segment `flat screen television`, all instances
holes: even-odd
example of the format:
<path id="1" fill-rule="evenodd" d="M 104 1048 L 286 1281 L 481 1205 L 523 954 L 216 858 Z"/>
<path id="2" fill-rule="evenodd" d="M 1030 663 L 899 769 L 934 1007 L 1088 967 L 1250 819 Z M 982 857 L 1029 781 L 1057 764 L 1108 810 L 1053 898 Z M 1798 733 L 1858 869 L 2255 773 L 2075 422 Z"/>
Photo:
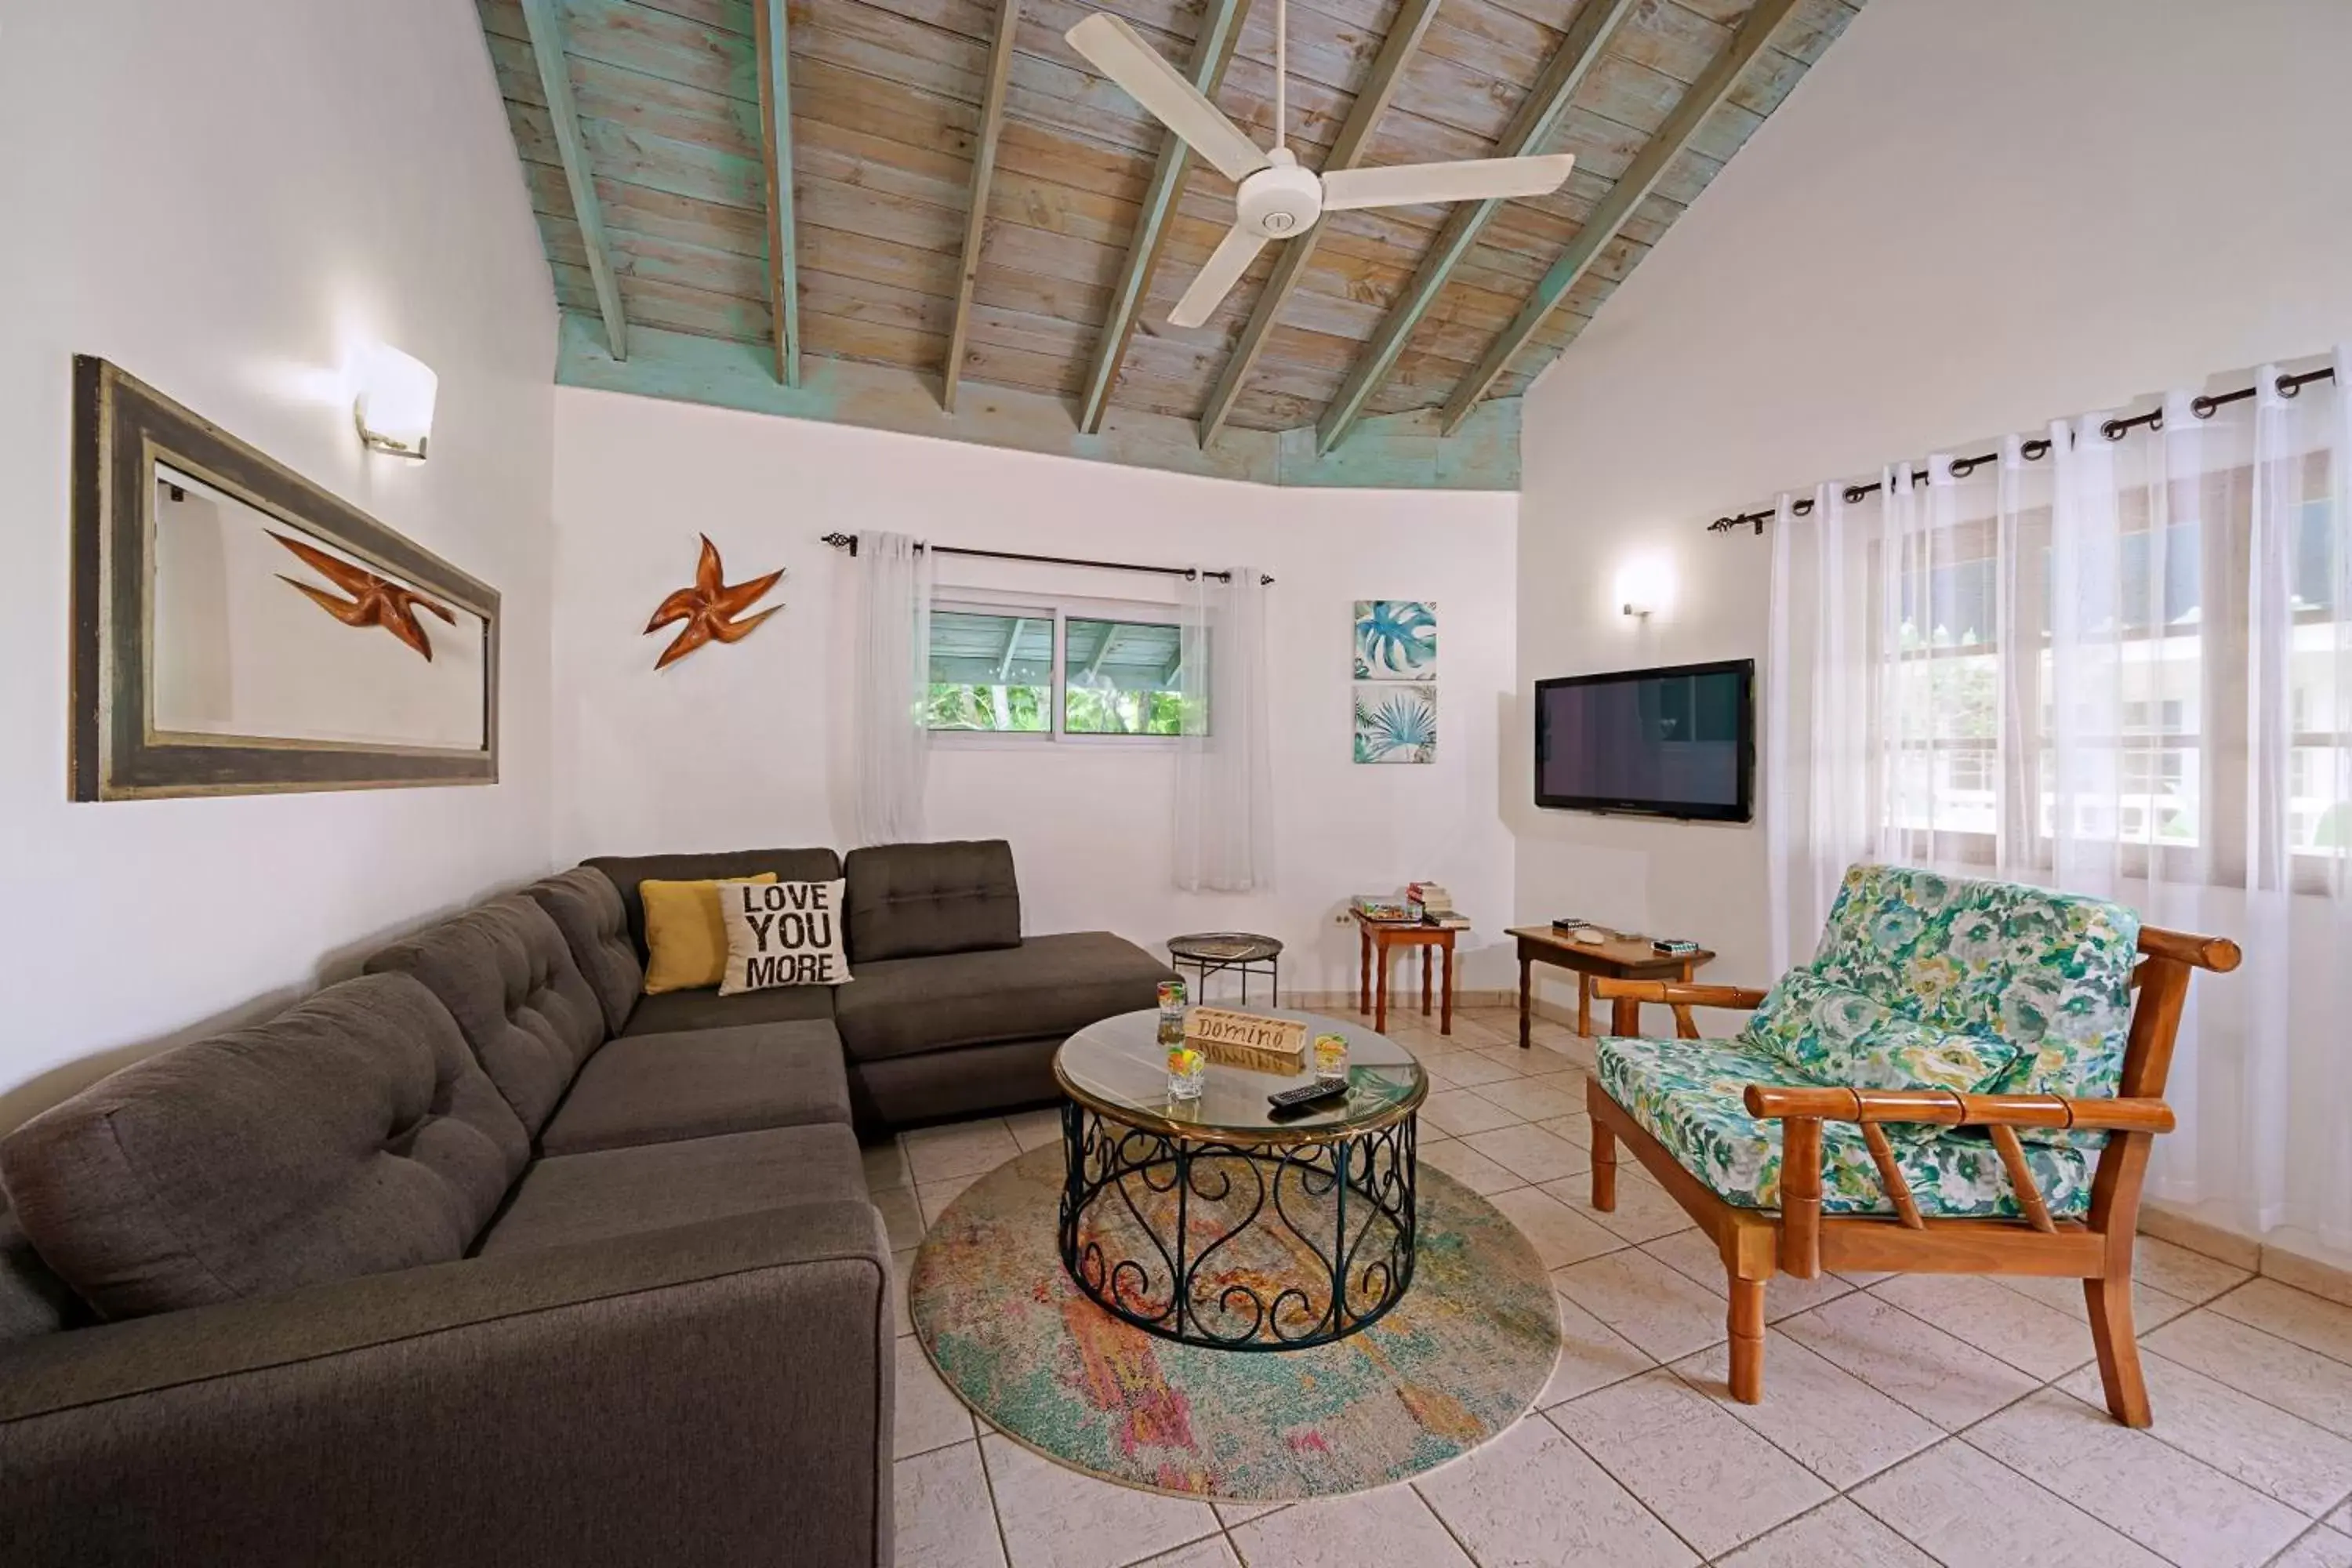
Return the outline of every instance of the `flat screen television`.
<path id="1" fill-rule="evenodd" d="M 1753 818 L 1755 661 L 1747 659 L 1546 679 L 1535 690 L 1535 798 L 1538 806 L 1653 815 L 1691 820 L 1747 822 Z"/>

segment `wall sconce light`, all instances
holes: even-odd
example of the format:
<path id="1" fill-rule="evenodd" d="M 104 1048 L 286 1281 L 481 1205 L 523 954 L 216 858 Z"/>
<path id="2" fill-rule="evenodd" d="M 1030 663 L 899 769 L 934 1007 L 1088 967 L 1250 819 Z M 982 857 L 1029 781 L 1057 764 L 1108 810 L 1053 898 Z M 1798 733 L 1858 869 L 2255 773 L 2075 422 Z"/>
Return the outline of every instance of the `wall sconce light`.
<path id="1" fill-rule="evenodd" d="M 437 394 L 436 373 L 415 358 L 388 345 L 380 345 L 365 356 L 359 368 L 358 389 L 354 404 L 354 420 L 365 445 L 377 450 L 420 459 L 425 458 Z"/>
<path id="2" fill-rule="evenodd" d="M 1623 616 L 1643 620 L 1664 606 L 1671 595 L 1672 581 L 1670 567 L 1662 557 L 1646 557 L 1627 563 L 1620 569 L 1614 584 Z"/>

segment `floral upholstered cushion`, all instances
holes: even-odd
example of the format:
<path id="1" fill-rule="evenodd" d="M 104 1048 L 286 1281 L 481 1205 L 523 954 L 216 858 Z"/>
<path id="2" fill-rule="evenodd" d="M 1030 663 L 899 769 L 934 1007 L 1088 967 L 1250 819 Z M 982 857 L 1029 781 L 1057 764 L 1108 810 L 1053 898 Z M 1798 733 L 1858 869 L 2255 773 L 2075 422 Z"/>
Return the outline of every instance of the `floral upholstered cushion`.
<path id="1" fill-rule="evenodd" d="M 1943 1088 L 1965 1093 L 1984 1091 L 2009 1070 L 2021 1054 L 2018 1047 L 1988 1035 L 1943 1028 L 1904 1015 L 1868 995 L 1824 978 L 1802 966 L 1781 977 L 1754 1013 L 1739 1038 L 1759 1054 L 1798 1070 L 1805 1081 L 1874 1089 Z"/>
<path id="2" fill-rule="evenodd" d="M 1949 877 L 1908 868 L 1863 864 L 1848 870 L 1811 971 L 1823 980 L 1858 991 L 1906 1016 L 1943 1029 L 1995 1036 L 2017 1047 L 2021 1056 L 1990 1090 L 2100 1097 L 2117 1093 L 2130 1013 L 2129 982 L 2136 961 L 2139 918 L 2125 906 L 2021 885 Z"/>
<path id="3" fill-rule="evenodd" d="M 1737 1041 L 1611 1037 L 1599 1042 L 1599 1079 L 1605 1091 L 1694 1175 L 1727 1202 L 1745 1207 L 1779 1207 L 1782 1124 L 1748 1116 L 1741 1100 L 1747 1084 L 1802 1082 L 1786 1066 Z M 2021 1213 L 2001 1162 L 1989 1140 L 1978 1132 L 1952 1129 L 1928 1137 L 1891 1139 L 1895 1159 L 1923 1215 L 2015 1217 Z M 1895 1213 L 1857 1125 L 1825 1121 L 1822 1133 L 1822 1209 L 1829 1215 Z M 2087 1212 L 2095 1151 L 2067 1145 L 2026 1143 L 2026 1160 L 2052 1215 L 2074 1218 Z"/>

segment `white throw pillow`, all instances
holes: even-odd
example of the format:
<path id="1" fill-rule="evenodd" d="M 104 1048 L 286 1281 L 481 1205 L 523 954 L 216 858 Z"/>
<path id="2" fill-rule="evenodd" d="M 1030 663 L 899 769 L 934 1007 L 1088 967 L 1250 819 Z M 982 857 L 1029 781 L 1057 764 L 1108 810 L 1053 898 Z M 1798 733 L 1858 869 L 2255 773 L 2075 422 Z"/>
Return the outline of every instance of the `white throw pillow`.
<path id="1" fill-rule="evenodd" d="M 728 947 L 727 965 L 718 991 L 722 995 L 784 985 L 845 984 L 851 979 L 846 964 L 842 921 L 845 880 L 828 881 L 720 882 L 718 892 Z"/>

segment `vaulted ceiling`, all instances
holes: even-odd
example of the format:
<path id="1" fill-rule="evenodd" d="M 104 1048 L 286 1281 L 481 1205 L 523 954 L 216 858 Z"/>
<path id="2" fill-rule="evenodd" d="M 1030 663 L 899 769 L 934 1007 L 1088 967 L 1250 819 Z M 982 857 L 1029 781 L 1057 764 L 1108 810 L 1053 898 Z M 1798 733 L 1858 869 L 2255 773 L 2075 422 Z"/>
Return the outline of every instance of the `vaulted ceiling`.
<path id="1" fill-rule="evenodd" d="M 1577 163 L 1565 188 L 1537 200 L 1330 213 L 1305 237 L 1270 247 L 1206 325 L 1181 330 L 1166 315 L 1233 217 L 1233 187 L 1075 55 L 1062 35 L 1093 7 L 1087 0 L 478 0 L 565 320 L 559 378 L 567 383 L 1272 482 L 1512 488 L 1517 479 L 1517 394 L 1561 351 L 1841 33 L 1861 0 L 1289 0 L 1289 143 L 1310 169 L 1569 151 Z M 1275 141 L 1271 0 L 1109 0 L 1108 5 L 1264 145 Z"/>

